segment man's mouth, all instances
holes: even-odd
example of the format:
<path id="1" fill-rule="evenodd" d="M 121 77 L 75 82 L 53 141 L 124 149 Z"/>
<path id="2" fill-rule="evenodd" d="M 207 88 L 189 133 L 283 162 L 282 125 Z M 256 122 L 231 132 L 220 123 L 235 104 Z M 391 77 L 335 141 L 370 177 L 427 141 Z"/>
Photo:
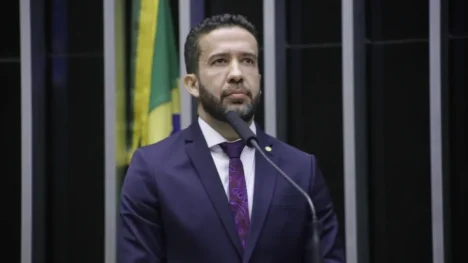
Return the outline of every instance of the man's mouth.
<path id="1" fill-rule="evenodd" d="M 249 96 L 245 93 L 239 92 L 233 92 L 235 93 L 231 93 L 226 97 L 237 98 L 242 98 L 247 97 Z"/>

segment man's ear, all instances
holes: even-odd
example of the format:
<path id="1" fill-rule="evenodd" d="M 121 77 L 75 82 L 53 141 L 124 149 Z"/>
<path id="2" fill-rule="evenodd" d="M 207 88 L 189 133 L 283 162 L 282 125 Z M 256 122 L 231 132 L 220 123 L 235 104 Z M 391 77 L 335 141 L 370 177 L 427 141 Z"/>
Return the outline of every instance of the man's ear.
<path id="1" fill-rule="evenodd" d="M 186 74 L 184 78 L 184 85 L 187 90 L 190 94 L 196 98 L 200 97 L 199 96 L 199 85 L 197 76 L 194 74 Z"/>

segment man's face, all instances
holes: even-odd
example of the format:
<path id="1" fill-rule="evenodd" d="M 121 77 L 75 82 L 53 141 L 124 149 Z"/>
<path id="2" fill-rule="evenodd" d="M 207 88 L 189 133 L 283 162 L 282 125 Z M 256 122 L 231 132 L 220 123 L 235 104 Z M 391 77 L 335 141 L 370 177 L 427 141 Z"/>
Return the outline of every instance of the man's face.
<path id="1" fill-rule="evenodd" d="M 255 113 L 255 110 L 260 100 L 260 76 L 258 66 L 258 48 L 256 40 L 252 34 L 246 30 L 239 27 L 229 27 L 227 28 L 220 28 L 200 37 L 199 42 L 200 51 L 198 81 L 196 81 L 196 88 L 188 90 L 199 100 L 204 111 L 217 120 L 224 121 L 224 114 L 228 109 L 237 112 L 244 121 L 249 121 Z"/>

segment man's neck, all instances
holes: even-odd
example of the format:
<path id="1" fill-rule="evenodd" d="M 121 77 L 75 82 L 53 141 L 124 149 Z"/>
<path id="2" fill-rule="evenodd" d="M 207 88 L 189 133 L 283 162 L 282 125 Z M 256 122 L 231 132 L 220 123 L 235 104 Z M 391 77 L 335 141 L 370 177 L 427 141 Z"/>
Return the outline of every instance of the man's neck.
<path id="1" fill-rule="evenodd" d="M 234 141 L 239 139 L 238 135 L 228 123 L 220 121 L 214 118 L 203 110 L 198 110 L 198 115 L 211 127 L 227 140 L 230 141 Z M 247 123 L 250 127 L 252 120 Z"/>

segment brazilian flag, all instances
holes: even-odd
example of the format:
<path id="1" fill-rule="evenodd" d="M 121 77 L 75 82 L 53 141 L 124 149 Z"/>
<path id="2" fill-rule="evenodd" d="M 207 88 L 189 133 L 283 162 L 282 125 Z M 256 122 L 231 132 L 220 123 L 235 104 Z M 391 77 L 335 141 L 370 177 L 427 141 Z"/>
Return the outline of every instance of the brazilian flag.
<path id="1" fill-rule="evenodd" d="M 168 0 L 133 0 L 132 13 L 132 51 L 131 76 L 133 87 L 133 110 L 134 116 L 133 125 L 132 146 L 130 158 L 138 147 L 155 143 L 180 130 L 180 106 L 179 83 L 179 74 L 177 50 L 172 22 L 171 12 Z"/>

